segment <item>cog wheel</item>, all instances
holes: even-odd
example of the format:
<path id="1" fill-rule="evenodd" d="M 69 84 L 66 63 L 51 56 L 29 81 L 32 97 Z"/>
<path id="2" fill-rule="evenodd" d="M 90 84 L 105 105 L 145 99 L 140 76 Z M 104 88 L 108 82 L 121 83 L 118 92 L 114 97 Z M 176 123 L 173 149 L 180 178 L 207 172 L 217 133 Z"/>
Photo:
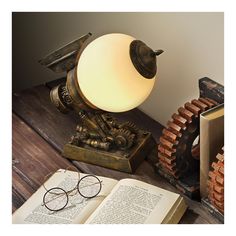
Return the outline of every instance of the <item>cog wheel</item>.
<path id="1" fill-rule="evenodd" d="M 217 160 L 216 161 L 212 163 L 212 169 L 213 170 L 209 171 L 208 190 L 208 197 L 212 205 L 216 207 L 221 213 L 224 213 L 224 150 L 222 154 L 222 152 L 217 154 L 216 158 Z"/>
<path id="2" fill-rule="evenodd" d="M 199 168 L 199 143 L 194 146 L 195 141 L 199 135 L 199 119 L 202 112 L 207 110 L 217 105 L 218 103 L 211 99 L 207 98 L 198 98 L 200 99 L 195 99 L 190 102 L 185 103 L 184 107 L 180 107 L 177 113 L 172 114 L 172 120 L 167 122 L 167 128 L 163 128 L 162 135 L 160 138 L 160 143 L 158 146 L 158 155 L 159 163 L 164 170 L 175 178 L 178 179 L 184 176 L 198 168 Z"/>
<path id="3" fill-rule="evenodd" d="M 133 133 L 138 134 L 139 130 L 139 128 L 133 123 L 134 122 L 129 121 L 125 122 L 120 125 L 120 128 L 126 129 L 132 132 Z"/>
<path id="4" fill-rule="evenodd" d="M 116 145 L 120 150 L 124 150 L 128 149 L 132 146 L 134 142 L 135 134 L 131 133 L 132 132 L 126 129 L 120 128 L 122 129 L 116 129 L 114 128 L 111 133 L 114 139 L 115 146 Z"/>

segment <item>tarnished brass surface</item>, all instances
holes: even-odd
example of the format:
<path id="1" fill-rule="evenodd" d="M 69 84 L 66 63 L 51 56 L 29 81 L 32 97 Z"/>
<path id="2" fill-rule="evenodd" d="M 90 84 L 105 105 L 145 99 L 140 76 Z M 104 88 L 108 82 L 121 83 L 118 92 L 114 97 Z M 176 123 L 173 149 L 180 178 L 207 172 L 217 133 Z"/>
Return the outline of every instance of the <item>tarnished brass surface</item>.
<path id="1" fill-rule="evenodd" d="M 72 107 L 77 113 L 81 110 L 88 110 L 86 111 L 95 110 L 99 109 L 97 108 L 91 104 L 81 96 L 82 93 L 78 91 L 78 84 L 75 77 L 76 76 L 75 69 L 71 69 L 73 70 L 68 71 L 66 84 L 61 84 L 52 89 L 50 93 L 50 97 L 52 102 L 57 108 L 57 109 L 63 113 L 65 113 L 69 112 Z"/>
<path id="2" fill-rule="evenodd" d="M 143 76 L 148 79 L 149 79 L 153 78 L 156 74 L 157 70 L 156 60 L 156 56 L 161 55 L 159 54 L 163 53 L 163 50 L 158 50 L 154 52 L 151 48 L 149 48 L 146 44 L 139 40 L 135 40 L 131 42 L 130 47 L 130 57 L 133 64 L 137 71 Z"/>
<path id="3" fill-rule="evenodd" d="M 86 41 L 90 38 L 92 34 L 90 33 L 89 33 L 85 35 L 74 41 L 70 43 L 51 53 L 39 61 L 40 64 L 45 66 L 57 73 L 66 72 L 70 70 L 75 67 L 76 59 L 77 58 L 79 53 L 83 47 Z"/>
<path id="4" fill-rule="evenodd" d="M 94 148 L 90 146 L 85 144 L 77 146 L 78 145 L 66 144 L 64 147 L 62 155 L 67 158 L 84 162 L 96 165 L 129 173 L 133 173 L 145 158 L 147 158 L 150 153 L 155 149 L 156 151 L 156 144 L 150 133 L 145 133 L 144 137 L 140 138 L 137 142 L 131 149 L 124 151 L 115 150 L 115 149 L 108 151 Z"/>
<path id="5" fill-rule="evenodd" d="M 60 112 L 64 113 L 68 113 L 70 110 L 68 106 L 69 105 L 64 102 L 62 97 L 60 97 L 61 91 L 62 91 L 62 87 L 66 87 L 62 85 L 64 84 L 61 84 L 53 88 L 50 92 L 50 97 L 51 101 Z"/>
<path id="6" fill-rule="evenodd" d="M 75 108 L 73 109 L 80 109 L 89 110 L 93 109 L 98 110 L 98 108 L 88 101 L 83 94 L 80 89 L 77 79 L 77 64 L 74 69 L 73 69 L 67 73 L 67 80 L 66 84 L 68 91 L 72 98 L 74 103 L 73 107 Z"/>

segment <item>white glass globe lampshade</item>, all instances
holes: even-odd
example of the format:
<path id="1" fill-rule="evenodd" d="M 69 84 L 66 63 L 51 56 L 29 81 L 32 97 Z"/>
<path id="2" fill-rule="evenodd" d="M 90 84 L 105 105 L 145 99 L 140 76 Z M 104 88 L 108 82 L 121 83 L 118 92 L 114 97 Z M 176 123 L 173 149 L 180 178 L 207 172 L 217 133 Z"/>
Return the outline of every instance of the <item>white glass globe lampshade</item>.
<path id="1" fill-rule="evenodd" d="M 130 57 L 130 43 L 136 39 L 128 35 L 115 33 L 113 34 L 108 34 L 100 37 L 91 42 L 83 51 L 79 59 L 77 69 L 77 78 L 80 89 L 82 93 L 91 104 L 102 110 L 110 112 L 122 112 L 130 110 L 140 105 L 149 95 L 154 85 L 155 79 L 155 75 L 151 78 L 146 78 L 140 74 L 134 66 Z"/>

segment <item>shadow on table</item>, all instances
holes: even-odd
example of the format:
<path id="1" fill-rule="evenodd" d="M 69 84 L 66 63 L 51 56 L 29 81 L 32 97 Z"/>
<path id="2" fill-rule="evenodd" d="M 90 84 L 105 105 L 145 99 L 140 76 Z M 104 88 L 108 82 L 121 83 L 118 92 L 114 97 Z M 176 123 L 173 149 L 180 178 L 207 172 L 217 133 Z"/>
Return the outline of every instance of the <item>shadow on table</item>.
<path id="1" fill-rule="evenodd" d="M 179 223 L 182 224 L 190 224 L 197 223 L 196 220 L 197 220 L 199 215 L 192 210 L 190 209 L 188 209 L 184 214 L 182 218 Z"/>

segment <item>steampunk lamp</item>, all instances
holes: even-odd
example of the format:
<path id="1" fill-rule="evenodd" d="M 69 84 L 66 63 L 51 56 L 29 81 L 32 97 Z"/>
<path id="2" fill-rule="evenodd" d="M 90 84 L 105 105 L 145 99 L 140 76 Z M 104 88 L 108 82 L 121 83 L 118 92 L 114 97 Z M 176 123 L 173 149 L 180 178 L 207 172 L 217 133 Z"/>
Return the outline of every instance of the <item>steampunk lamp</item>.
<path id="1" fill-rule="evenodd" d="M 68 144 L 65 145 L 62 153 L 64 157 L 98 165 L 131 173 L 136 169 L 141 162 L 155 147 L 155 142 L 151 134 L 136 127 L 136 125 L 128 121 L 124 122 L 117 121 L 110 113 L 128 111 L 140 105 L 149 95 L 154 85 L 157 71 L 156 61 L 156 57 L 163 52 L 162 50 L 154 51 L 141 41 L 134 38 L 128 35 L 115 33 L 104 35 L 91 42 L 85 47 L 85 43 L 91 35 L 91 33 L 84 36 L 47 56 L 39 62 L 56 72 L 67 72 L 66 84 L 61 84 L 52 89 L 50 93 L 51 101 L 61 112 L 66 113 L 73 109 L 78 115 L 78 125 L 74 134 Z"/>

